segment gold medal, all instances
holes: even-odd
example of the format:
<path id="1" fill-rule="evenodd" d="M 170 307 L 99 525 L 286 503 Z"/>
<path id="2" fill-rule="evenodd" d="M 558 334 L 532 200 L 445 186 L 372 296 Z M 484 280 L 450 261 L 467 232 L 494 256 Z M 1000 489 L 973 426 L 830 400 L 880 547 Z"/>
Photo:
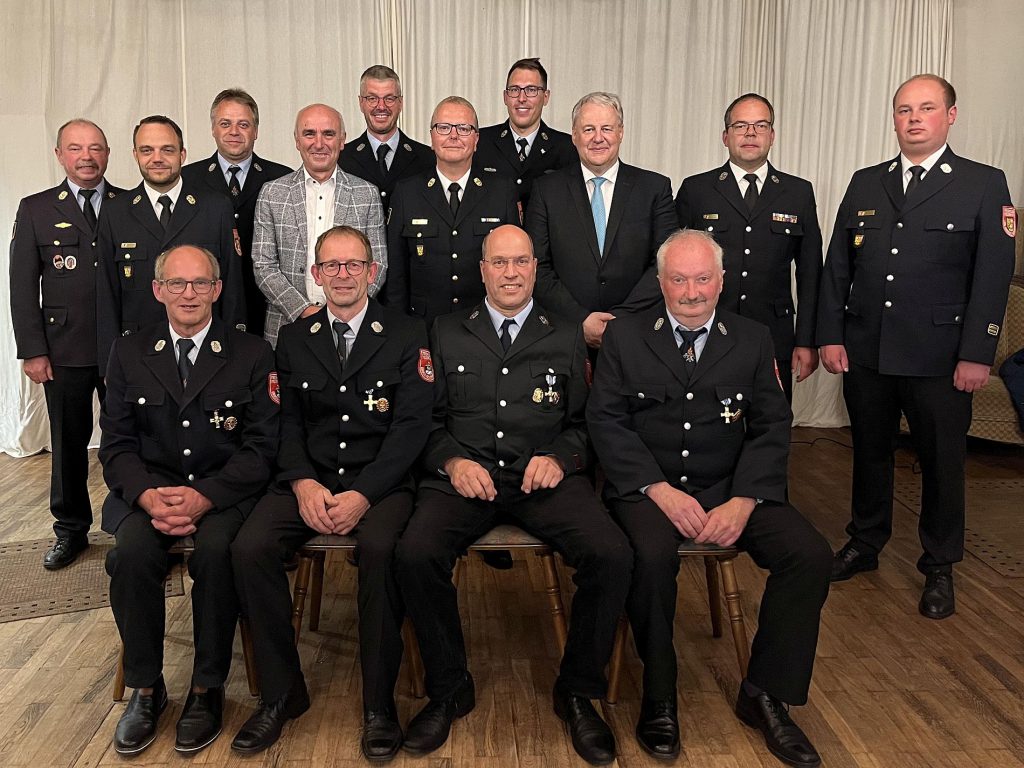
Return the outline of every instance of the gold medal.
<path id="1" fill-rule="evenodd" d="M 238 425 L 238 418 L 234 416 L 230 416 L 225 419 L 224 424 L 224 429 L 228 431 L 234 430 Z"/>
<path id="2" fill-rule="evenodd" d="M 387 412 L 390 406 L 389 401 L 385 398 L 379 398 L 376 403 L 376 408 L 378 412 L 383 413 Z"/>
<path id="3" fill-rule="evenodd" d="M 222 351 L 222 347 L 221 343 L 217 340 L 213 340 L 211 343 L 211 350 L 215 353 L 219 353 Z"/>
<path id="4" fill-rule="evenodd" d="M 538 404 L 542 402 L 544 398 L 544 391 L 539 387 L 534 389 L 532 396 L 533 402 Z"/>

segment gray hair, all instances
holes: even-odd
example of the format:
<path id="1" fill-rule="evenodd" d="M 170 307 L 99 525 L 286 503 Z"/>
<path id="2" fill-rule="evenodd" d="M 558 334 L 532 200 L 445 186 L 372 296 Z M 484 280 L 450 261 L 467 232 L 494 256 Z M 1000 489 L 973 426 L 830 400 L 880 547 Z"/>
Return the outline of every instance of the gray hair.
<path id="1" fill-rule="evenodd" d="M 72 125 L 87 125 L 92 127 L 99 132 L 103 139 L 104 145 L 107 145 L 107 139 L 102 129 L 95 123 L 90 120 L 83 118 L 73 118 L 59 127 L 56 136 L 56 142 L 55 146 L 59 149 L 61 145 L 62 136 L 65 129 Z"/>
<path id="2" fill-rule="evenodd" d="M 572 112 L 572 127 L 575 129 L 579 114 L 585 104 L 594 104 L 613 108 L 617 114 L 620 125 L 624 125 L 624 114 L 622 104 L 617 94 L 599 91 L 590 93 L 582 97 L 574 106 Z"/>
<path id="3" fill-rule="evenodd" d="M 703 230 L 681 229 L 672 233 L 659 248 L 656 255 L 657 272 L 659 276 L 663 275 L 667 250 L 676 243 L 693 241 L 697 244 L 702 244 L 710 249 L 719 270 L 723 270 L 723 249 L 713 236 Z"/>
<path id="4" fill-rule="evenodd" d="M 451 104 L 457 105 L 469 109 L 473 115 L 474 126 L 479 127 L 479 122 L 476 110 L 471 102 L 463 97 L 459 96 L 450 96 L 441 100 L 434 109 L 431 116 L 430 123 L 434 123 L 438 112 L 444 105 Z"/>
<path id="5" fill-rule="evenodd" d="M 366 80 L 391 81 L 395 81 L 398 97 L 402 98 L 402 88 L 400 78 L 394 69 L 385 65 L 377 64 L 366 69 L 362 74 L 359 83 L 361 92 Z"/>
<path id="6" fill-rule="evenodd" d="M 202 246 L 187 244 L 180 244 L 172 247 L 162 252 L 157 258 L 154 265 L 154 276 L 156 280 L 163 280 L 166 261 L 175 251 L 186 249 L 193 249 L 202 252 L 206 257 L 210 265 L 213 278 L 215 281 L 220 280 L 220 267 L 219 262 L 212 252 Z"/>

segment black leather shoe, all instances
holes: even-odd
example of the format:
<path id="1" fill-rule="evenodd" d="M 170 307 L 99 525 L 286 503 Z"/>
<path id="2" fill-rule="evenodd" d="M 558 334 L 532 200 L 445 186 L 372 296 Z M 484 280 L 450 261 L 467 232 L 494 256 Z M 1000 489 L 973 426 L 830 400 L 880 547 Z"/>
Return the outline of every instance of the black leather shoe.
<path id="1" fill-rule="evenodd" d="M 182 712 L 176 726 L 175 750 L 184 753 L 198 752 L 211 744 L 221 734 L 224 703 L 224 687 L 216 687 L 201 693 L 189 692 Z"/>
<path id="2" fill-rule="evenodd" d="M 64 536 L 57 538 L 55 544 L 44 554 L 43 565 L 46 570 L 59 570 L 73 563 L 81 552 L 85 550 L 89 545 L 87 538 L 79 537 Z"/>
<path id="3" fill-rule="evenodd" d="M 434 751 L 444 744 L 448 738 L 453 720 L 468 715 L 475 706 L 475 691 L 472 676 L 467 673 L 465 680 L 452 695 L 444 699 L 432 700 L 412 719 L 408 725 L 402 749 L 414 754 L 424 754 Z"/>
<path id="4" fill-rule="evenodd" d="M 367 760 L 374 762 L 386 762 L 392 760 L 402 746 L 403 736 L 398 720 L 395 706 L 392 702 L 389 707 L 382 710 L 364 709 L 363 730 L 360 747 L 363 755 Z"/>
<path id="5" fill-rule="evenodd" d="M 876 553 L 867 553 L 856 549 L 852 542 L 848 542 L 835 554 L 830 577 L 832 582 L 846 581 L 856 574 L 862 572 L 877 570 L 878 566 L 878 557 Z"/>
<path id="6" fill-rule="evenodd" d="M 616 754 L 614 737 L 609 727 L 596 711 L 590 699 L 567 692 L 556 685 L 553 695 L 554 711 L 566 723 L 571 736 L 573 746 L 578 755 L 592 765 L 607 765 L 615 759 Z"/>
<path id="7" fill-rule="evenodd" d="M 269 703 L 261 700 L 259 708 L 244 724 L 232 742 L 231 749 L 244 754 L 255 754 L 272 746 L 279 738 L 287 720 L 297 718 L 309 709 L 310 700 L 304 681 L 300 678 L 286 696 Z"/>
<path id="8" fill-rule="evenodd" d="M 154 684 L 152 695 L 142 695 L 137 688 L 133 693 L 125 711 L 119 720 L 115 730 L 113 743 L 116 752 L 123 755 L 133 755 L 141 752 L 151 745 L 156 738 L 158 719 L 167 706 L 168 698 L 162 675 Z"/>
<path id="9" fill-rule="evenodd" d="M 741 686 L 736 703 L 735 712 L 739 719 L 748 726 L 761 731 L 769 751 L 784 763 L 799 768 L 813 768 L 821 763 L 820 757 L 808 738 L 789 716 L 787 706 L 764 691 L 754 696 L 748 695 Z"/>
<path id="10" fill-rule="evenodd" d="M 484 563 L 490 567 L 499 570 L 509 570 L 513 568 L 513 559 L 510 550 L 486 550 L 481 553 Z"/>
<path id="11" fill-rule="evenodd" d="M 680 741 L 676 702 L 667 700 L 659 701 L 651 701 L 644 699 L 641 706 L 641 710 L 635 733 L 640 746 L 650 755 L 656 758 L 670 760 L 678 757 L 680 750 Z"/>
<path id="12" fill-rule="evenodd" d="M 955 613 L 955 601 L 953 577 L 952 573 L 942 572 L 931 572 L 926 575 L 926 580 L 919 606 L 919 612 L 924 616 L 931 619 L 943 619 Z"/>

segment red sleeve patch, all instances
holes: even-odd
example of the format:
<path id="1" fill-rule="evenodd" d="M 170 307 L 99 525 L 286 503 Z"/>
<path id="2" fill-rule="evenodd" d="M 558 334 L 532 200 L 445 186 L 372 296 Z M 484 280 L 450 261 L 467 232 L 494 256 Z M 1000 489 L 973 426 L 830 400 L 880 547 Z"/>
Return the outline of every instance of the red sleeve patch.
<path id="1" fill-rule="evenodd" d="M 1011 204 L 1010 206 L 1002 206 L 1002 223 L 1004 231 L 1009 237 L 1014 238 L 1017 232 L 1017 211 Z"/>
<path id="2" fill-rule="evenodd" d="M 430 350 L 425 348 L 420 348 L 419 352 L 418 369 L 418 373 L 421 379 L 428 383 L 434 383 L 434 370 Z"/>
<path id="3" fill-rule="evenodd" d="M 271 399 L 275 404 L 280 405 L 280 391 L 279 380 L 277 372 L 271 372 L 268 376 L 268 393 Z"/>

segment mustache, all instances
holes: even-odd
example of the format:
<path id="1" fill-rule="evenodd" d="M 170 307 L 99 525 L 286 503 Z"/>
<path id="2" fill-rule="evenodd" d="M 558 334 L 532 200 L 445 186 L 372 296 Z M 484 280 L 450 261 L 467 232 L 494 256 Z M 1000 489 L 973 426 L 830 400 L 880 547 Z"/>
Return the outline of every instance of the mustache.
<path id="1" fill-rule="evenodd" d="M 678 301 L 678 304 L 682 306 L 694 306 L 708 302 L 705 297 L 701 297 L 697 299 L 682 299 Z"/>

